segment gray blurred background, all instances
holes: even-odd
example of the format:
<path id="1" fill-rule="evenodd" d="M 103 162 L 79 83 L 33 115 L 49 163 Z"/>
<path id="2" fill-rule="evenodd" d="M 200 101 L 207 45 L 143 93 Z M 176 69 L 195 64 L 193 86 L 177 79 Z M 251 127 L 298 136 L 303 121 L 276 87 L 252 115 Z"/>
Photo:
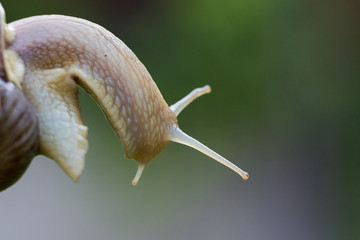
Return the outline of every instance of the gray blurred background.
<path id="1" fill-rule="evenodd" d="M 360 239 L 360 85 L 360 44 L 360 2 L 356 0 L 297 0 L 293 1 L 233 0 L 191 0 L 175 1 L 153 0 L 124 1 L 106 0 L 55 1 L 5 0 L 3 4 L 9 22 L 29 16 L 54 13 L 81 17 L 102 25 L 124 41 L 137 55 L 152 75 L 168 104 L 174 103 L 194 88 L 209 84 L 213 91 L 190 105 L 179 117 L 179 126 L 185 131 L 250 173 L 249 181 L 243 181 L 238 175 L 211 159 L 187 147 L 172 143 L 147 166 L 137 187 L 130 186 L 137 167 L 136 161 L 125 158 L 121 145 L 96 104 L 81 90 L 80 95 L 83 117 L 89 128 L 90 149 L 87 155 L 85 170 L 77 185 L 52 161 L 43 157 L 35 158 L 24 176 L 13 186 L 0 194 L 0 239 L 81 239 L 155 239 Z"/>

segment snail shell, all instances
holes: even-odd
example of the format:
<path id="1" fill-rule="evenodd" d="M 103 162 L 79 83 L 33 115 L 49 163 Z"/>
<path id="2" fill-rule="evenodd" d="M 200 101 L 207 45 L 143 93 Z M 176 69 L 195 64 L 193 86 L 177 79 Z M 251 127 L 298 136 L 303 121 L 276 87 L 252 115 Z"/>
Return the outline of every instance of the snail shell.
<path id="1" fill-rule="evenodd" d="M 23 174 L 29 165 L 33 157 L 38 153 L 39 147 L 39 135 L 38 120 L 33 106 L 24 95 L 13 83 L 4 81 L 0 78 L 0 191 L 4 190 L 16 182 Z"/>

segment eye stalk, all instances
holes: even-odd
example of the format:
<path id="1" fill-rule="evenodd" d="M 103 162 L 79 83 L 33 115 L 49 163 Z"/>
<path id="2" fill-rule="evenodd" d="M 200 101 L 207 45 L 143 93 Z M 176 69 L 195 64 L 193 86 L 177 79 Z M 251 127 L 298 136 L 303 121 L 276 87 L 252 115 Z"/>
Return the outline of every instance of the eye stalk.
<path id="1" fill-rule="evenodd" d="M 241 169 L 231 162 L 212 150 L 206 146 L 195 139 L 191 137 L 182 131 L 179 127 L 175 126 L 172 130 L 171 141 L 186 145 L 195 149 L 212 158 L 222 164 L 231 169 L 237 173 L 245 180 L 249 179 L 249 174 Z"/>
<path id="2" fill-rule="evenodd" d="M 214 159 L 215 160 L 231 169 L 237 173 L 245 180 L 249 179 L 249 174 L 238 167 L 234 164 L 229 161 L 206 146 L 195 139 L 191 137 L 185 133 L 176 125 L 171 129 L 170 141 L 179 143 L 193 148 Z M 193 101 L 199 97 L 203 95 L 211 92 L 211 89 L 209 85 L 203 86 L 205 87 L 195 89 L 186 96 L 171 106 L 170 107 L 177 117 L 181 111 Z"/>
<path id="3" fill-rule="evenodd" d="M 231 162 L 209 148 L 195 139 L 185 133 L 181 130 L 177 124 L 175 124 L 170 128 L 169 137 L 170 141 L 179 143 L 193 148 L 212 158 L 222 164 L 231 169 L 241 176 L 245 180 L 249 179 L 249 174 L 241 169 Z M 171 111 L 177 116 L 179 115 L 181 111 L 197 98 L 203 95 L 211 92 L 211 89 L 209 85 L 207 85 L 201 88 L 196 88 L 183 98 L 174 104 L 170 106 Z M 140 178 L 145 166 L 143 163 L 139 163 L 137 172 L 135 177 L 131 185 L 136 185 Z"/>

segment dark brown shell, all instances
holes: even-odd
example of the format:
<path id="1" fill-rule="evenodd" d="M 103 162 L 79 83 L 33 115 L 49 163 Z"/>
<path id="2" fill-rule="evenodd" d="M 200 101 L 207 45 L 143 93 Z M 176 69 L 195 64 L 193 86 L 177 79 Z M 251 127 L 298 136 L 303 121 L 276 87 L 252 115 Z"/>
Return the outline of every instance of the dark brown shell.
<path id="1" fill-rule="evenodd" d="M 32 158 L 38 153 L 39 147 L 39 132 L 38 121 L 35 110 L 31 103 L 26 98 L 20 89 L 17 88 L 13 83 L 0 80 L 0 191 L 4 190 L 16 182 L 23 174 L 30 163 Z"/>
<path id="2" fill-rule="evenodd" d="M 11 82 L 9 82 L 5 66 L 4 52 L 7 44 L 5 35 L 6 31 L 5 12 L 0 2 L 0 191 L 4 190 L 16 182 L 23 174 L 29 165 L 32 159 L 39 151 L 39 130 L 37 114 L 33 106 L 24 95 L 22 91 Z"/>

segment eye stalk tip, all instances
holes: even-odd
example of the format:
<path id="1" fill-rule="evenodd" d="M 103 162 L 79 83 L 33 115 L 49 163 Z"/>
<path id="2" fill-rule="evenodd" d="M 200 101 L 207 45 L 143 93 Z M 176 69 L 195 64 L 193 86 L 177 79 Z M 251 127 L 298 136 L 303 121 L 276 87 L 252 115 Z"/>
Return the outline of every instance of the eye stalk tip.
<path id="1" fill-rule="evenodd" d="M 246 171 L 242 176 L 243 179 L 246 180 L 249 178 L 249 175 Z"/>
<path id="2" fill-rule="evenodd" d="M 205 93 L 210 93 L 211 91 L 211 87 L 208 85 L 203 86 L 205 87 L 199 88 Z"/>

